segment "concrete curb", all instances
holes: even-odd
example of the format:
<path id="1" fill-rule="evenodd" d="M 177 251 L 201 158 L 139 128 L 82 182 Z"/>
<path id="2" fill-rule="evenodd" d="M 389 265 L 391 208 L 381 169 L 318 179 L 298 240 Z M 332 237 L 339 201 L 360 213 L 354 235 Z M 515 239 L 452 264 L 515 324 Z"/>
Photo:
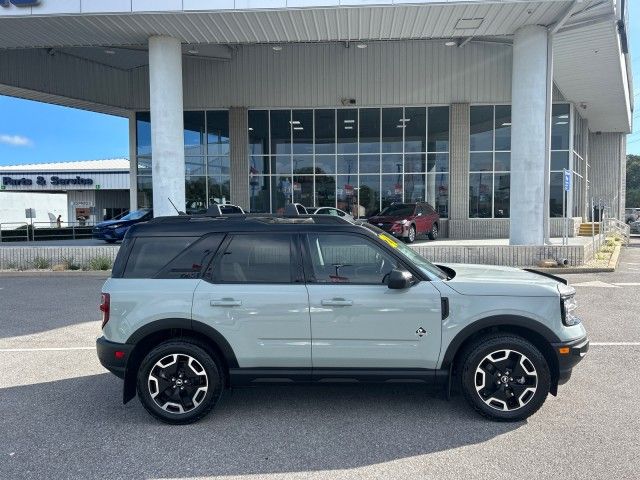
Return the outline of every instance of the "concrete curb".
<path id="1" fill-rule="evenodd" d="M 612 268 L 615 270 L 618 266 L 619 265 L 621 249 L 622 245 L 617 245 L 609 260 L 608 268 Z"/>

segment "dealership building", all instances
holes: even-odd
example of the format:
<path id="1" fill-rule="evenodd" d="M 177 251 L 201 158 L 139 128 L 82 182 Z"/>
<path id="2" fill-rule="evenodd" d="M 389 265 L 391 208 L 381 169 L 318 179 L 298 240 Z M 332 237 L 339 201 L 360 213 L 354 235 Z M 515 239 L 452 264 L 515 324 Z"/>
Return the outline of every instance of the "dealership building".
<path id="1" fill-rule="evenodd" d="M 335 206 L 366 217 L 394 202 L 427 201 L 441 214 L 441 232 L 453 238 L 509 238 L 513 245 L 541 245 L 550 237 L 559 236 L 565 212 L 573 226 L 590 219 L 592 200 L 617 218 L 624 214 L 625 145 L 634 113 L 628 40 L 628 11 L 624 0 L 436 0 L 49 0 L 31 1 L 5 0 L 0 5 L 0 94 L 30 99 L 123 116 L 130 120 L 131 208 L 153 206 L 155 215 L 175 215 L 172 204 L 199 207 L 226 200 L 257 212 L 281 212 L 289 201 L 311 206 Z"/>

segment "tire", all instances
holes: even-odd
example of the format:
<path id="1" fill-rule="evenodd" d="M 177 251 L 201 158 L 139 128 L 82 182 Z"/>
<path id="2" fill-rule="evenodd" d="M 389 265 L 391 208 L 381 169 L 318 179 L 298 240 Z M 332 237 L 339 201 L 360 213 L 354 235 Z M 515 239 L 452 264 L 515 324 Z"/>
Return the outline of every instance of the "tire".
<path id="1" fill-rule="evenodd" d="M 407 237 L 404 239 L 406 243 L 412 243 L 415 241 L 416 237 L 416 230 L 414 225 L 411 225 L 408 232 Z"/>
<path id="2" fill-rule="evenodd" d="M 544 404 L 552 382 L 548 365 L 542 353 L 530 342 L 518 336 L 507 334 L 497 334 L 481 337 L 466 349 L 462 357 L 461 382 L 462 391 L 466 400 L 477 413 L 493 420 L 509 422 L 523 420 L 534 414 Z"/>
<path id="3" fill-rule="evenodd" d="M 439 231 L 438 230 L 438 224 L 436 223 L 434 223 L 431 230 L 428 234 L 428 238 L 431 240 L 436 240 L 438 236 Z"/>
<path id="4" fill-rule="evenodd" d="M 217 403 L 224 388 L 224 380 L 221 363 L 215 356 L 207 352 L 204 346 L 191 339 L 162 342 L 147 354 L 140 365 L 137 376 L 137 392 L 143 406 L 155 418 L 169 424 L 187 424 L 195 422 L 207 415 Z"/>

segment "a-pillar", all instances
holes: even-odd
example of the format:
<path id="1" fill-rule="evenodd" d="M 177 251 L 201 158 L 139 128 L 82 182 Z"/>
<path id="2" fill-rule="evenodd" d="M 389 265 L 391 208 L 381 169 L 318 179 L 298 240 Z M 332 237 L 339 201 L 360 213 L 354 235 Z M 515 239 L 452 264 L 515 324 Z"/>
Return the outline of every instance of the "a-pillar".
<path id="1" fill-rule="evenodd" d="M 151 36 L 149 40 L 149 74 L 151 129 L 153 206 L 154 216 L 177 215 L 177 210 L 185 210 L 185 176 L 184 153 L 183 118 L 182 53 L 180 40 L 167 36 Z"/>
<path id="2" fill-rule="evenodd" d="M 551 64 L 548 60 L 550 36 L 548 29 L 542 26 L 530 25 L 516 31 L 513 44 L 511 158 L 510 217 L 510 245 L 543 245 L 545 238 L 545 212 L 548 208 L 545 197 L 549 176 L 548 171 L 547 118 L 550 114 Z"/>

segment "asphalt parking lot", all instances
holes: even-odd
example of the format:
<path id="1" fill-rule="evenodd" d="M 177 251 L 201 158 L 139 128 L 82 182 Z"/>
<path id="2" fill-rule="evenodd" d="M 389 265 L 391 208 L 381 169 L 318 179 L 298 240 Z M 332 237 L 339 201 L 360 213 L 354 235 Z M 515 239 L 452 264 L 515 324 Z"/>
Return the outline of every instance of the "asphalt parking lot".
<path id="1" fill-rule="evenodd" d="M 152 420 L 136 399 L 125 406 L 121 402 L 121 381 L 100 367 L 92 346 L 99 333 L 98 295 L 104 277 L 64 274 L 0 276 L 0 403 L 1 407 L 0 477 L 10 479 L 33 478 L 328 478 L 391 478 L 395 479 L 464 478 L 637 478 L 640 471 L 640 411 L 637 406 L 640 392 L 640 239 L 622 253 L 621 265 L 615 273 L 568 275 L 578 290 L 579 310 L 591 337 L 592 349 L 557 398 L 550 396 L 542 409 L 526 422 L 507 424 L 489 422 L 473 414 L 459 396 L 448 402 L 437 392 L 429 392 L 420 386 L 363 386 L 272 387 L 238 390 L 225 395 L 217 410 L 198 424 L 173 428 Z"/>

